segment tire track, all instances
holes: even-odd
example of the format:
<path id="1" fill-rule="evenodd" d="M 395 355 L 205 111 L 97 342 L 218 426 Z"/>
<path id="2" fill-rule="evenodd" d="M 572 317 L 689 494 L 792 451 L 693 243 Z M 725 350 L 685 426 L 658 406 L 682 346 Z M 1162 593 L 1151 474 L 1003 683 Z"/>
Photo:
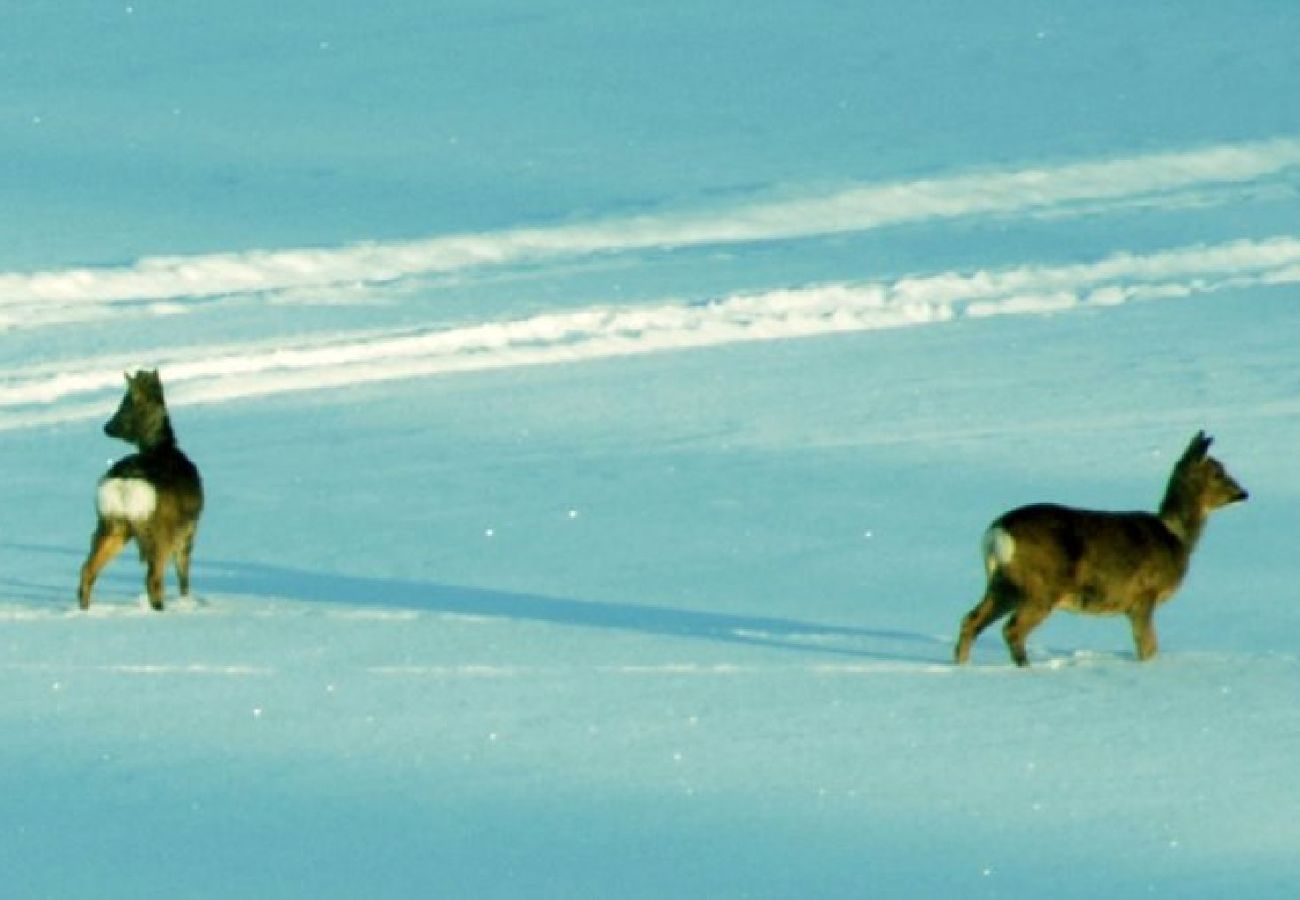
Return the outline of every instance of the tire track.
<path id="1" fill-rule="evenodd" d="M 540 265 L 557 260 L 662 249 L 800 239 L 911 224 L 986 217 L 1095 215 L 1130 206 L 1175 208 L 1203 200 L 1220 203 L 1280 181 L 1293 181 L 1300 170 L 1300 138 L 1281 139 L 1013 170 L 984 171 L 891 183 L 854 185 L 812 196 L 751 201 L 712 211 L 674 212 L 400 242 L 365 243 L 333 248 L 268 249 L 192 256 L 147 257 L 127 266 L 0 273 L 0 331 L 91 321 L 126 312 L 150 316 L 177 314 L 223 297 L 294 296 L 314 292 L 330 301 L 367 296 L 367 290 L 391 291 L 410 279 L 515 265 Z"/>
<path id="2" fill-rule="evenodd" d="M 100 416 L 117 401 L 122 369 L 137 365 L 164 367 L 173 404 L 220 403 L 287 392 L 523 366 L 551 365 L 717 346 L 942 323 L 966 317 L 1057 313 L 1082 308 L 1110 307 L 1143 300 L 1174 299 L 1221 291 L 1300 282 L 1300 236 L 1283 236 L 1268 240 L 1185 247 L 1151 254 L 1118 253 L 1091 263 L 1060 266 L 1029 265 L 990 271 L 936 273 L 880 283 L 837 283 L 729 296 L 698 305 L 668 301 L 640 306 L 592 307 L 443 329 L 353 332 L 305 338 L 280 346 L 261 341 L 199 351 L 193 347 L 170 348 L 147 360 L 120 356 L 91 358 L 51 366 L 0 371 L 0 431 Z"/>

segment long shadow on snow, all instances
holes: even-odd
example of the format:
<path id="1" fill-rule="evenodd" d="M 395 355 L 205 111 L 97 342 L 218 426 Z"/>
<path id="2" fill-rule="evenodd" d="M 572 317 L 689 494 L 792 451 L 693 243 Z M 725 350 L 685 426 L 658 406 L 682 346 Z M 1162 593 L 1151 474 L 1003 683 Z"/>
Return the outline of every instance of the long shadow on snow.
<path id="1" fill-rule="evenodd" d="M 948 662 L 948 642 L 919 633 L 829 625 L 772 617 L 736 615 L 658 606 L 562 599 L 547 596 L 402 580 L 319 573 L 258 563 L 195 560 L 194 583 L 199 595 L 231 594 L 276 597 L 308 602 L 383 608 L 538 622 L 712 640 L 735 644 L 778 648 L 861 659 L 928 664 Z M 81 558 L 81 553 L 65 548 L 0 543 L 1 548 Z M 880 645 L 913 644 L 917 652 L 905 653 L 888 650 Z M 72 588 L 64 592 L 72 600 Z"/>
<path id="2" fill-rule="evenodd" d="M 324 574 L 263 564 L 218 561 L 206 563 L 195 576 L 205 592 L 266 595 L 314 602 L 413 609 L 429 612 L 530 621 L 714 640 L 723 642 L 901 662 L 947 662 L 948 643 L 922 634 L 817 624 L 781 618 L 724 614 L 657 606 L 563 599 L 547 596 L 403 580 Z M 943 652 L 902 654 L 868 644 L 899 643 L 923 645 Z M 841 646 L 829 646 L 818 641 L 839 641 Z"/>

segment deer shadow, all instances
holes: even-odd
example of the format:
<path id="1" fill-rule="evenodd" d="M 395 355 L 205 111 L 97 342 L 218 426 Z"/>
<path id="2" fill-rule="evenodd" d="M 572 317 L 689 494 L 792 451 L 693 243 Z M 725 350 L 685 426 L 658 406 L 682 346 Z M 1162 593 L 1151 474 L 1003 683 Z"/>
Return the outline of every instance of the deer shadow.
<path id="1" fill-rule="evenodd" d="M 470 587 L 404 579 L 326 573 L 256 562 L 195 560 L 195 589 L 211 603 L 218 603 L 220 595 L 259 596 L 319 604 L 467 616 L 694 639 L 855 659 L 918 664 L 948 663 L 951 648 L 945 639 L 914 632 L 819 623 L 782 617 L 713 612 L 658 605 L 561 598 L 539 594 Z M 0 583 L 46 601 L 75 603 L 72 589 L 0 577 Z M 81 558 L 77 551 L 60 547 L 2 544 L 8 549 Z M 117 572 L 105 579 L 115 587 L 138 584 L 138 576 Z"/>

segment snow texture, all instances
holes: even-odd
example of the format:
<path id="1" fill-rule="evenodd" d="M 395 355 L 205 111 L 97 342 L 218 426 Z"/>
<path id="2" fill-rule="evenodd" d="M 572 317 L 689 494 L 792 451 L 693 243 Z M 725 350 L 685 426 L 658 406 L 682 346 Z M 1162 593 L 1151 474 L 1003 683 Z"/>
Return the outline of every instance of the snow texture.
<path id="1" fill-rule="evenodd" d="M 1300 654 L 1295 540 L 1300 432 L 1300 132 L 1299 7 L 1262 1 L 1227 6 L 1063 2 L 578 4 L 568 0 L 358 4 L 109 4 L 27 4 L 1 32 L 0 311 L 0 706 L 0 867 L 12 897 L 914 898 L 1293 898 L 1300 889 Z M 981 536 L 999 513 L 1038 500 L 1099 509 L 1153 509 L 1179 451 L 1199 428 L 1251 498 L 1212 517 L 1181 592 L 1156 614 L 1161 654 L 1139 665 L 1126 621 L 1056 614 L 1029 638 L 1030 670 L 1013 667 L 996 627 L 977 641 L 969 667 L 951 663 L 958 623 L 983 589 Z M 86 496 L 120 447 L 101 433 L 128 370 L 159 367 L 179 441 L 205 478 L 191 595 L 149 610 L 133 552 L 108 566 L 85 613 L 74 592 L 95 519 Z"/>

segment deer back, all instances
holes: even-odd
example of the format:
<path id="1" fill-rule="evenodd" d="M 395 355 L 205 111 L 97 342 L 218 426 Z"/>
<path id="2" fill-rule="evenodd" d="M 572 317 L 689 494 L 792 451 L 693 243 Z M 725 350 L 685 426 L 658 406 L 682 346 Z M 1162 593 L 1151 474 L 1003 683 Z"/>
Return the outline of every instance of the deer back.
<path id="1" fill-rule="evenodd" d="M 1144 512 L 1114 512 L 1083 510 L 1052 504 L 1037 504 L 1012 510 L 993 523 L 990 533 L 1004 536 L 989 543 L 1000 546 L 1000 554 L 987 562 L 992 576 L 1010 581 L 1024 599 L 1090 613 L 1121 613 L 1142 600 L 1158 602 L 1171 595 L 1185 575 L 1190 551 L 1157 516 Z"/>
<path id="2" fill-rule="evenodd" d="M 169 446 L 154 450 L 132 454 L 117 461 L 104 476 L 103 482 L 138 482 L 146 484 L 157 494 L 157 503 L 172 505 L 183 519 L 196 518 L 202 510 L 203 496 L 201 479 L 197 468 L 179 448 Z"/>

